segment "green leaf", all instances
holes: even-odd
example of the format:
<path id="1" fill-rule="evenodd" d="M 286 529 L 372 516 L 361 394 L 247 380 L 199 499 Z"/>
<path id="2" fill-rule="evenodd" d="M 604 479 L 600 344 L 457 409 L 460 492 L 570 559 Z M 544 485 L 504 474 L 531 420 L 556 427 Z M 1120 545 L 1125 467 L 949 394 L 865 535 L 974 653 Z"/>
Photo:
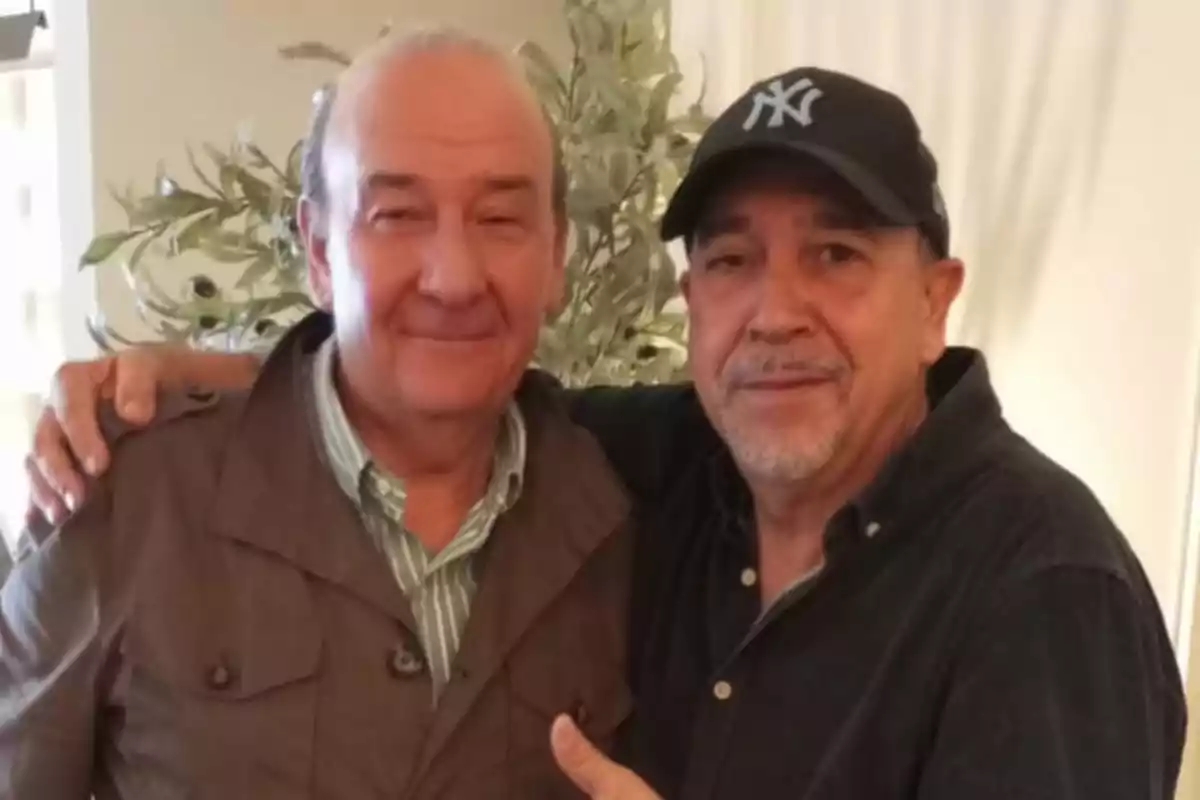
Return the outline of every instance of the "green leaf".
<path id="1" fill-rule="evenodd" d="M 116 187 L 110 186 L 109 191 L 110 195 L 121 207 L 128 219 L 132 219 L 136 213 L 136 200 L 134 196 L 132 188 L 128 187 L 122 192 L 116 189 Z"/>
<path id="2" fill-rule="evenodd" d="M 149 248 L 159 237 L 166 228 L 158 228 L 147 232 L 143 239 L 135 246 L 126 262 L 126 266 L 129 271 L 136 271 L 142 259 Z"/>
<path id="3" fill-rule="evenodd" d="M 235 284 L 235 289 L 247 289 L 257 284 L 277 269 L 277 261 L 270 252 L 259 255 L 248 265 Z"/>
<path id="4" fill-rule="evenodd" d="M 272 205 L 275 192 L 269 184 L 254 175 L 244 168 L 237 171 L 236 178 L 251 209 L 264 218 L 272 217 Z"/>
<path id="5" fill-rule="evenodd" d="M 253 166 L 258 169 L 269 171 L 277 181 L 286 181 L 286 175 L 263 150 L 252 142 L 249 142 L 244 145 L 251 157 Z"/>
<path id="6" fill-rule="evenodd" d="M 656 313 L 661 312 L 663 306 L 679 293 L 679 283 L 672 264 L 668 262 L 659 266 L 655 275 L 654 297 L 655 301 L 653 309 Z"/>
<path id="7" fill-rule="evenodd" d="M 162 302 L 142 294 L 135 299 L 140 312 L 144 315 L 148 312 L 170 319 L 185 320 L 190 316 L 175 302 Z"/>
<path id="8" fill-rule="evenodd" d="M 240 236 L 227 231 L 221 231 L 200 241 L 200 249 L 209 257 L 221 263 L 240 264 L 256 256 L 258 251 L 248 248 Z"/>
<path id="9" fill-rule="evenodd" d="M 139 298 L 145 298 L 169 306 L 174 306 L 178 305 L 177 301 L 170 297 L 159 285 L 156 281 L 152 273 L 147 272 L 142 276 L 142 280 L 139 286 Z"/>
<path id="10" fill-rule="evenodd" d="M 271 300 L 267 306 L 267 313 L 273 314 L 294 309 L 299 309 L 307 311 L 315 308 L 313 301 L 305 292 L 284 292 Z"/>
<path id="11" fill-rule="evenodd" d="M 99 264 L 110 258 L 123 244 L 139 234 L 139 230 L 106 233 L 96 236 L 89 244 L 79 259 L 80 268 Z"/>
<path id="12" fill-rule="evenodd" d="M 285 60 L 304 60 L 334 63 L 343 66 L 348 66 L 351 62 L 350 56 L 343 52 L 323 43 L 312 41 L 307 41 L 280 48 L 279 53 Z"/>
<path id="13" fill-rule="evenodd" d="M 211 209 L 193 218 L 175 234 L 173 254 L 176 254 L 197 248 L 212 232 L 220 227 L 223 221 L 217 209 Z"/>
<path id="14" fill-rule="evenodd" d="M 559 69 L 545 50 L 532 41 L 526 41 L 517 48 L 517 53 L 525 64 L 527 76 L 537 92 L 544 105 L 554 107 L 560 105 L 567 92 L 567 87 L 560 76 Z"/>
<path id="15" fill-rule="evenodd" d="M 176 189 L 171 194 L 147 196 L 139 200 L 133 221 L 135 225 L 142 226 L 166 222 L 173 223 L 201 212 L 219 207 L 221 203 L 220 199 L 208 197 L 185 189 Z"/>
<path id="16" fill-rule="evenodd" d="M 242 168 L 227 159 L 219 165 L 218 175 L 222 193 L 226 197 L 233 197 L 239 184 L 238 177 Z"/>
<path id="17" fill-rule="evenodd" d="M 213 182 L 199 165 L 194 151 L 192 147 L 186 146 L 186 152 L 190 167 L 198 180 L 210 191 L 215 195 L 225 198 L 226 197 L 220 188 Z"/>
<path id="18" fill-rule="evenodd" d="M 629 187 L 634 171 L 632 167 L 633 155 L 627 151 L 621 151 L 614 154 L 610 162 L 609 174 L 612 192 L 615 197 L 620 197 L 624 195 Z"/>
<path id="19" fill-rule="evenodd" d="M 711 124 L 713 120 L 698 104 L 692 104 L 686 113 L 673 119 L 670 126 L 680 133 L 698 136 L 703 134 Z"/>
<path id="20" fill-rule="evenodd" d="M 302 187 L 302 161 L 304 141 L 300 140 L 290 149 L 286 162 L 285 175 L 287 183 L 294 193 L 299 194 Z"/>
<path id="21" fill-rule="evenodd" d="M 670 73 L 659 79 L 652 90 L 648 106 L 645 127 L 645 134 L 648 138 L 659 134 L 664 127 L 668 116 L 670 102 L 684 79 L 680 73 Z"/>
<path id="22" fill-rule="evenodd" d="M 203 146 L 206 154 L 218 168 L 220 168 L 231 162 L 231 155 L 217 148 L 213 145 L 209 143 L 204 143 Z"/>

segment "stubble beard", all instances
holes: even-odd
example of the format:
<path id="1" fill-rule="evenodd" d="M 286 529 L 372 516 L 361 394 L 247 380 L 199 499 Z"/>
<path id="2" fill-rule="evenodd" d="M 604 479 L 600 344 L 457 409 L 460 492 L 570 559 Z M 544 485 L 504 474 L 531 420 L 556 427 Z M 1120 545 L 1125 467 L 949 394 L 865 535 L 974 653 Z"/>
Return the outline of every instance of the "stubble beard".
<path id="1" fill-rule="evenodd" d="M 738 415 L 726 413 L 721 421 L 720 431 L 742 472 L 749 478 L 758 478 L 775 482 L 799 483 L 807 480 L 827 465 L 838 451 L 844 437 L 845 427 L 842 420 L 818 430 L 773 431 L 752 420 L 739 419 Z"/>

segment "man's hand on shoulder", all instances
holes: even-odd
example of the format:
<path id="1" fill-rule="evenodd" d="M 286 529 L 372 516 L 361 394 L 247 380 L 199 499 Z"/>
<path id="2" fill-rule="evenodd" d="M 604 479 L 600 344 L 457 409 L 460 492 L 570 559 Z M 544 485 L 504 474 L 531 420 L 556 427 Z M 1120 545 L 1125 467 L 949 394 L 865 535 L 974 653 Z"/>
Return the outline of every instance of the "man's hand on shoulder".
<path id="1" fill-rule="evenodd" d="M 41 515 L 56 525 L 82 502 L 86 488 L 84 473 L 92 477 L 102 474 L 109 466 L 111 454 L 99 423 L 99 403 L 110 400 L 119 418 L 128 425 L 143 427 L 155 417 L 157 391 L 193 387 L 208 389 L 244 388 L 253 381 L 259 361 L 250 355 L 207 353 L 169 346 L 150 346 L 130 349 L 113 356 L 64 364 L 56 371 L 47 401 L 36 424 L 31 451 L 24 462 L 32 493 L 26 515 L 31 520 Z"/>

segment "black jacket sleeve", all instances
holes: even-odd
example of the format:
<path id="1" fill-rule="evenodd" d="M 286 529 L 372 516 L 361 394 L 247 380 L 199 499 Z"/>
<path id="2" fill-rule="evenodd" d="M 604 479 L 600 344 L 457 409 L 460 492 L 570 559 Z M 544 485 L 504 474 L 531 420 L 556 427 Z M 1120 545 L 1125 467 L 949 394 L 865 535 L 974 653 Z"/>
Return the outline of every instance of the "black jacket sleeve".
<path id="1" fill-rule="evenodd" d="M 993 599 L 978 626 L 969 634 L 949 686 L 945 704 L 917 796 L 923 800 L 1169 800 L 1174 797 L 1186 727 L 1186 710 L 1179 672 L 1156 607 L 1124 578 L 1100 569 L 1066 566 L 1050 567 L 1012 581 Z"/>
<path id="2" fill-rule="evenodd" d="M 686 465 L 712 446 L 715 438 L 690 384 L 622 387 L 596 387 L 566 392 L 572 420 L 588 430 L 597 438 L 615 469 L 640 503 L 651 503 L 664 495 L 674 478 L 680 475 Z"/>

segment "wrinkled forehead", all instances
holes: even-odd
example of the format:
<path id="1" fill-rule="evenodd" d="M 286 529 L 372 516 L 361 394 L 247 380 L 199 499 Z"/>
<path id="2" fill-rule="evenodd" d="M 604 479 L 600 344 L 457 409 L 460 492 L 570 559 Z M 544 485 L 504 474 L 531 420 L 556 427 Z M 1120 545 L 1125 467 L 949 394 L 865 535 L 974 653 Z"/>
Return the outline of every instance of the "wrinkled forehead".
<path id="1" fill-rule="evenodd" d="M 815 224 L 825 227 L 866 230 L 892 226 L 852 187 L 841 177 L 815 160 L 793 155 L 771 154 L 748 154 L 741 158 L 731 160 L 708 184 L 693 233 L 693 240 L 700 243 L 727 226 L 731 218 L 753 220 L 754 210 L 764 197 L 790 203 L 812 218 Z"/>
<path id="2" fill-rule="evenodd" d="M 552 173 L 552 142 L 536 100 L 522 80 L 492 56 L 467 51 L 449 50 L 400 54 L 363 68 L 340 83 L 325 149 L 331 184 L 362 181 L 374 173 L 396 173 L 438 180 L 465 180 L 484 172 L 526 177 L 534 184 L 549 186 Z"/>

